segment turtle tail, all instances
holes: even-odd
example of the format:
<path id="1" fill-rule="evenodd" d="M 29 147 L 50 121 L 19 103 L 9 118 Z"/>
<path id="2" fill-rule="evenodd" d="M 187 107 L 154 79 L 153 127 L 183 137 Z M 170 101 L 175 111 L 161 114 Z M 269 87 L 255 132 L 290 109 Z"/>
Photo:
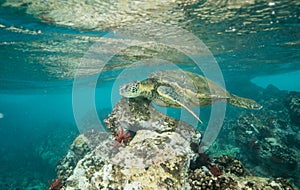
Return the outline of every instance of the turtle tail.
<path id="1" fill-rule="evenodd" d="M 231 96 L 228 100 L 228 103 L 235 106 L 248 109 L 259 110 L 263 107 L 262 106 L 253 100 L 246 98 L 241 97 L 231 94 Z"/>

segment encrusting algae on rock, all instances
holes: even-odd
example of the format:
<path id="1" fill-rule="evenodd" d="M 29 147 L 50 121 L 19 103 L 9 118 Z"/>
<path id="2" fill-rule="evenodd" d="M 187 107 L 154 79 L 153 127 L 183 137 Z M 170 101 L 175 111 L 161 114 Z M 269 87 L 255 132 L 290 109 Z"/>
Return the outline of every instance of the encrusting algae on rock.
<path id="1" fill-rule="evenodd" d="M 241 162 L 229 156 L 223 156 L 212 159 L 207 158 L 202 161 L 206 154 L 199 154 L 198 150 L 201 139 L 201 134 L 193 127 L 183 122 L 169 117 L 159 112 L 153 107 L 147 99 L 140 98 L 132 99 L 122 98 L 115 106 L 112 112 L 105 121 L 107 127 L 111 132 L 111 134 L 92 131 L 80 135 L 71 147 L 73 147 L 57 167 L 58 171 L 58 177 L 64 185 L 62 190 L 89 189 L 113 189 L 117 190 L 122 189 L 130 190 L 139 189 L 143 190 L 192 189 L 270 189 L 274 188 L 279 189 L 293 189 L 291 185 L 285 180 L 277 179 L 272 180 L 249 175 Z M 114 136 L 123 136 L 130 133 L 130 137 L 121 144 Z M 82 151 L 75 150 L 81 147 L 85 150 Z M 116 139 L 119 144 L 116 146 Z M 89 149 L 85 148 L 87 144 Z"/>

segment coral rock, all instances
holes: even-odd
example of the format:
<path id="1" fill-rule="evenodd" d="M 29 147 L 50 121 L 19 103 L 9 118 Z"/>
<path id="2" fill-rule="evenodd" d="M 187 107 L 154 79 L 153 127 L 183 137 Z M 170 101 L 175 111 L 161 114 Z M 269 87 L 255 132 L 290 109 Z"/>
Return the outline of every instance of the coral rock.
<path id="1" fill-rule="evenodd" d="M 270 179 L 253 176 L 248 176 L 241 162 L 236 159 L 229 156 L 223 156 L 216 158 L 210 159 L 197 151 L 201 140 L 201 135 L 194 127 L 166 116 L 154 109 L 151 105 L 149 101 L 141 99 L 128 99 L 122 98 L 115 106 L 113 111 L 105 121 L 107 126 L 111 133 L 103 133 L 91 131 L 81 135 L 75 140 L 68 155 L 61 161 L 58 167 L 58 175 L 65 186 L 61 188 L 65 190 L 90 189 L 109 190 L 130 189 L 148 190 L 187 189 L 249 189 L 291 189 L 291 185 L 287 181 L 278 179 Z M 114 146 L 115 142 L 114 135 L 120 134 L 120 130 L 126 132 L 121 132 L 121 136 L 130 133 L 130 139 L 126 139 L 126 143 L 121 146 Z M 196 162 L 201 160 L 202 155 L 202 165 Z"/>
<path id="2" fill-rule="evenodd" d="M 299 126 L 300 126 L 300 92 L 290 92 L 287 97 L 286 100 L 286 104 L 288 108 L 290 115 L 292 121 Z"/>

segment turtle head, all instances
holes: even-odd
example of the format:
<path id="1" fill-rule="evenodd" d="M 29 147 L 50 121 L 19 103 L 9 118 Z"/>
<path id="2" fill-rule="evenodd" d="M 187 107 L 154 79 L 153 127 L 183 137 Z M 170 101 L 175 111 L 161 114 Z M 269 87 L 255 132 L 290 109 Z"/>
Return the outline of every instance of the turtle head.
<path id="1" fill-rule="evenodd" d="M 133 81 L 135 82 L 130 82 L 122 85 L 120 88 L 119 92 L 123 97 L 132 98 L 137 97 L 141 95 L 141 81 Z"/>

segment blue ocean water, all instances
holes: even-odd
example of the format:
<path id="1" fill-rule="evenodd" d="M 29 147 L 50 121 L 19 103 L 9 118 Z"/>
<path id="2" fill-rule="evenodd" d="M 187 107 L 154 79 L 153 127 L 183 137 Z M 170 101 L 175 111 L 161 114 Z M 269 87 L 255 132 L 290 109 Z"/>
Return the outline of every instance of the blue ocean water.
<path id="1" fill-rule="evenodd" d="M 105 129 L 103 121 L 108 115 L 120 97 L 117 90 L 120 84 L 130 81 L 132 77 L 120 75 L 130 63 L 130 57 L 136 61 L 138 56 L 129 55 L 125 58 L 116 56 L 115 60 L 104 70 L 100 76 L 89 77 L 83 76 L 82 90 L 79 86 L 82 95 L 80 105 L 74 105 L 74 84 L 73 71 L 77 68 L 76 64 L 99 38 L 107 34 L 108 30 L 90 29 L 68 26 L 56 23 L 49 18 L 41 17 L 26 11 L 26 4 L 18 7 L 4 5 L 4 0 L 0 7 L 0 156 L 0 188 L 8 189 L 47 188 L 49 180 L 56 178 L 55 165 L 67 152 L 70 145 L 76 136 L 83 131 L 79 126 L 85 127 L 96 120 L 101 122 L 91 128 L 96 128 L 100 125 Z M 213 22 L 207 22 L 194 14 L 190 14 L 191 20 L 186 28 L 202 40 L 212 52 L 220 67 L 228 90 L 236 94 L 254 99 L 258 98 L 255 90 L 260 88 L 265 89 L 269 83 L 283 90 L 300 92 L 299 80 L 300 76 L 300 12 L 299 7 L 295 6 L 296 1 L 290 1 L 284 6 L 272 9 L 265 2 L 249 6 L 249 14 L 259 14 L 259 8 L 269 13 L 271 17 L 261 17 L 253 18 L 254 25 L 258 24 L 257 28 L 245 22 L 243 26 L 238 12 L 230 16 L 227 21 Z M 178 118 L 182 115 L 187 122 L 195 123 L 192 117 L 178 109 L 157 108 L 169 115 Z M 173 63 L 179 68 L 191 71 L 195 71 L 195 65 L 184 58 L 178 58 Z M 238 117 L 239 109 L 228 106 L 226 116 L 230 118 Z M 200 109 L 202 119 L 207 122 L 210 116 L 210 106 Z M 135 80 L 145 78 L 147 74 L 142 71 L 136 74 Z M 146 67 L 147 73 L 160 67 L 154 64 Z M 87 113 L 85 118 L 75 118 L 77 112 Z M 190 6 L 189 11 L 195 11 L 197 7 Z M 94 111 L 99 118 L 93 118 Z M 245 11 L 240 7 L 241 14 Z M 95 107 L 89 107 L 93 102 Z"/>
<path id="2" fill-rule="evenodd" d="M 269 75 L 257 77 L 253 78 L 251 81 L 261 87 L 265 88 L 269 85 L 271 84 L 282 90 L 295 91 L 300 91 L 300 84 L 292 81 L 296 81 L 299 80 L 300 72 L 300 71 L 292 71 L 294 72 L 290 72 L 281 74 Z"/>

